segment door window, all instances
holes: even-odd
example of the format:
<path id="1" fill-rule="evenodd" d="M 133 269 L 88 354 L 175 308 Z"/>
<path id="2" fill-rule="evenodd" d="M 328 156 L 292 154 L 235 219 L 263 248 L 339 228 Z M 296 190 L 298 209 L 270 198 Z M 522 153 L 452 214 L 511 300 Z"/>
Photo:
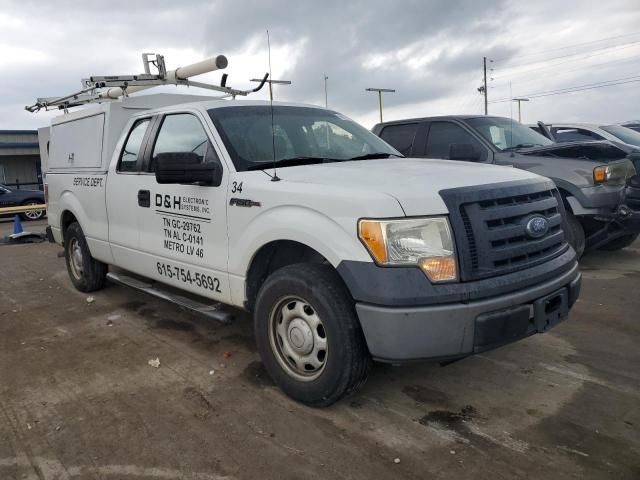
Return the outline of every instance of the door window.
<path id="1" fill-rule="evenodd" d="M 149 119 L 143 119 L 136 122 L 133 126 L 126 141 L 124 148 L 123 148 L 117 170 L 120 172 L 133 172 L 137 171 L 137 162 L 145 133 L 149 124 Z"/>
<path id="2" fill-rule="evenodd" d="M 480 161 L 486 160 L 486 150 L 472 135 L 456 124 L 449 122 L 433 122 L 430 126 L 427 140 L 426 153 L 425 157 L 434 158 L 450 159 L 451 144 L 469 144 L 473 147 L 474 151 L 480 153 Z"/>
<path id="3" fill-rule="evenodd" d="M 220 163 L 218 157 L 201 123 L 198 118 L 191 114 L 172 114 L 165 117 L 163 121 L 155 143 L 150 162 L 149 171 L 155 171 L 155 164 L 158 154 L 163 153 L 196 153 L 200 159 L 200 163 L 211 162 L 215 162 Z"/>
<path id="4" fill-rule="evenodd" d="M 412 123 L 410 124 L 405 124 L 391 125 L 384 127 L 380 135 L 382 139 L 397 149 L 401 153 L 404 155 L 410 155 L 411 151 L 419 124 L 417 123 Z"/>

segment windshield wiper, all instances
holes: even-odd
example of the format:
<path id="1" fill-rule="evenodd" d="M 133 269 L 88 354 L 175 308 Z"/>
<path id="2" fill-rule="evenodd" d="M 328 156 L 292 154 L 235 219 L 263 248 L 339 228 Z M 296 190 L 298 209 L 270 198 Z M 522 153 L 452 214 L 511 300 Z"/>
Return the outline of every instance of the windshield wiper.
<path id="1" fill-rule="evenodd" d="M 324 157 L 306 156 L 300 156 L 296 157 L 293 157 L 281 159 L 275 161 L 266 161 L 247 166 L 247 170 L 263 170 L 272 167 L 292 166 L 325 163 L 339 161 L 336 159 L 332 159 Z"/>
<path id="2" fill-rule="evenodd" d="M 514 146 L 508 147 L 503 149 L 503 151 L 507 151 L 516 150 L 523 148 L 531 148 L 535 146 L 543 146 L 539 144 L 527 143 L 522 143 Z"/>
<path id="3" fill-rule="evenodd" d="M 389 158 L 392 156 L 400 158 L 404 157 L 400 155 L 387 152 L 375 152 L 373 153 L 365 154 L 349 158 L 348 160 L 359 160 L 374 159 Z"/>

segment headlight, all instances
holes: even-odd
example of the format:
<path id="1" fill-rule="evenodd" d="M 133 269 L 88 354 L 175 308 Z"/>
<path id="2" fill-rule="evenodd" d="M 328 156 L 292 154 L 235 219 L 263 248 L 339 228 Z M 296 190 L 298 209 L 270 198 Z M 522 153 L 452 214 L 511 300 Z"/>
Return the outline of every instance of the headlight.
<path id="1" fill-rule="evenodd" d="M 616 163 L 595 167 L 593 170 L 593 179 L 596 184 L 600 184 L 605 183 L 613 185 L 624 185 L 627 179 L 635 174 L 635 169 L 630 161 L 625 162 Z"/>
<path id="2" fill-rule="evenodd" d="M 454 281 L 458 280 L 456 259 L 450 226 L 447 217 L 432 217 L 430 218 L 390 220 L 372 220 L 366 219 L 360 220 L 358 225 L 359 237 L 377 264 L 391 266 L 411 265 L 419 266 L 432 282 Z"/>

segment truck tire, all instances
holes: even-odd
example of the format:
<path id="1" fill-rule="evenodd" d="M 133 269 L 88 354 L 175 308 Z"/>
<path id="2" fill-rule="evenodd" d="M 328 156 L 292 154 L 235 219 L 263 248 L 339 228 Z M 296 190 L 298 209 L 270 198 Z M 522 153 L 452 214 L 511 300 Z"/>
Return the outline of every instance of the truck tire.
<path id="1" fill-rule="evenodd" d="M 326 407 L 353 392 L 365 382 L 371 363 L 371 359 L 356 314 L 353 300 L 338 274 L 329 265 L 302 263 L 283 267 L 269 276 L 258 293 L 254 314 L 254 323 L 257 346 L 266 370 L 277 385 L 290 397 L 309 406 Z"/>
<path id="2" fill-rule="evenodd" d="M 567 240 L 576 252 L 578 260 L 582 257 L 585 249 L 585 235 L 584 228 L 575 216 L 568 209 L 566 212 L 567 236 Z"/>
<path id="3" fill-rule="evenodd" d="M 630 245 L 635 242 L 640 234 L 637 233 L 633 234 L 629 234 L 618 237 L 603 245 L 599 247 L 600 250 L 609 251 L 614 251 L 622 249 Z"/>
<path id="4" fill-rule="evenodd" d="M 90 292 L 101 289 L 104 285 L 105 279 L 108 269 L 107 265 L 93 258 L 90 252 L 84 235 L 79 223 L 73 222 L 67 229 L 64 237 L 65 259 L 69 276 L 76 289 L 82 292 Z"/>
<path id="5" fill-rule="evenodd" d="M 38 210 L 27 212 L 20 213 L 20 217 L 25 221 L 33 221 L 42 219 L 45 215 L 45 209 L 41 210 Z M 23 206 L 36 205 L 40 205 L 44 203 L 42 201 L 34 200 L 28 200 L 22 203 Z"/>

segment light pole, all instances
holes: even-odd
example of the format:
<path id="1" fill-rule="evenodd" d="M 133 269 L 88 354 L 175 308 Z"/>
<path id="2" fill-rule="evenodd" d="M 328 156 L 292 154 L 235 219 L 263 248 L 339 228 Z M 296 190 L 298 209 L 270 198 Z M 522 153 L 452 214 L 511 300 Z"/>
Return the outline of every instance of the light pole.
<path id="1" fill-rule="evenodd" d="M 530 100 L 531 99 L 525 98 L 514 98 L 511 100 L 518 103 L 518 120 L 520 124 L 522 122 L 521 115 L 521 102 L 526 102 Z"/>
<path id="2" fill-rule="evenodd" d="M 273 103 L 273 92 L 272 85 L 274 84 L 289 85 L 293 82 L 286 80 L 273 80 L 269 79 L 265 81 L 269 84 L 269 87 L 270 99 Z M 249 81 L 256 82 L 261 82 L 264 80 L 260 79 L 252 79 Z"/>
<path id="3" fill-rule="evenodd" d="M 384 92 L 393 93 L 397 91 L 393 89 L 375 88 L 367 88 L 364 90 L 369 91 L 378 92 L 379 105 L 380 121 L 381 124 L 383 122 L 382 107 L 382 92 Z"/>
<path id="4" fill-rule="evenodd" d="M 328 108 L 328 96 L 327 85 L 327 81 L 329 77 L 325 74 L 324 75 L 324 84 L 325 102 L 325 108 Z"/>

